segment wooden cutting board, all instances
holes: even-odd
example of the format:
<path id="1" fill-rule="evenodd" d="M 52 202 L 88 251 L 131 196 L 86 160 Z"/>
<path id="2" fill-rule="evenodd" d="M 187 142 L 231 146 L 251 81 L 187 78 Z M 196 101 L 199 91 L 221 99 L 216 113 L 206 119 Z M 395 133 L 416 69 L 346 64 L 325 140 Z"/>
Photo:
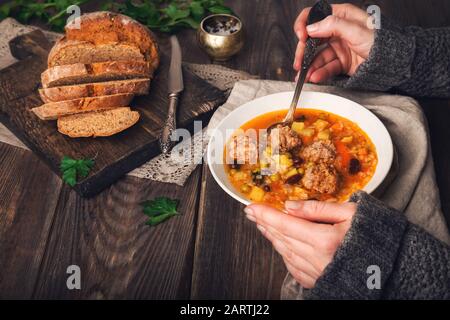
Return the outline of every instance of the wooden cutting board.
<path id="1" fill-rule="evenodd" d="M 47 163 L 56 174 L 61 175 L 59 168 L 62 157 L 66 155 L 76 159 L 95 158 L 95 164 L 88 177 L 79 181 L 74 188 L 83 196 L 87 197 L 95 195 L 124 175 L 159 154 L 158 137 L 166 116 L 168 104 L 167 82 L 168 72 L 170 62 L 166 55 L 162 55 L 161 64 L 150 86 L 150 93 L 146 96 L 136 97 L 130 106 L 140 112 L 141 118 L 135 126 L 114 136 L 105 138 L 82 138 L 72 139 L 57 132 L 56 121 L 42 121 L 29 110 L 42 104 L 38 91 L 40 84 L 40 73 L 46 69 L 47 55 L 51 45 L 40 31 L 35 31 L 26 35 L 18 37 L 10 42 L 11 53 L 20 61 L 13 65 L 0 71 L 0 121 L 12 131 L 25 144 Z M 215 108 L 224 103 L 226 98 L 224 93 L 190 72 L 183 70 L 185 89 L 181 96 L 178 108 L 178 127 L 192 130 L 193 120 L 202 120 L 205 126 Z"/>

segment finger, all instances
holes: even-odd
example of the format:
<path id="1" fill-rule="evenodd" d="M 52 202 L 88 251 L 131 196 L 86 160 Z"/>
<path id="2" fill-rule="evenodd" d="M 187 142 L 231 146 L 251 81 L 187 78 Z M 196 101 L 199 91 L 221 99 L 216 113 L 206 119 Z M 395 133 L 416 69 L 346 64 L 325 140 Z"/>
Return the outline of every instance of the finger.
<path id="1" fill-rule="evenodd" d="M 297 269 L 291 264 L 287 261 L 283 259 L 285 264 L 288 271 L 297 282 L 303 287 L 307 289 L 312 289 L 315 285 L 316 280 L 310 276 L 303 272 Z"/>
<path id="2" fill-rule="evenodd" d="M 346 3 L 342 4 L 334 4 L 332 5 L 332 9 L 333 15 L 334 15 L 347 20 L 356 22 L 363 26 L 367 25 L 367 19 L 369 18 L 369 14 L 365 11 L 358 7 L 354 5 Z"/>
<path id="3" fill-rule="evenodd" d="M 274 235 L 268 230 L 266 230 L 260 226 L 258 228 L 261 232 L 272 244 L 275 250 L 287 261 L 288 261 L 298 269 L 304 272 L 312 277 L 320 275 L 319 271 L 315 269 L 313 265 L 303 258 L 292 251 L 288 244 Z"/>
<path id="4" fill-rule="evenodd" d="M 289 215 L 315 222 L 331 223 L 334 224 L 339 223 L 351 219 L 356 211 L 356 205 L 350 202 L 346 203 L 340 203 L 324 202 L 311 200 L 309 201 L 286 201 L 285 207 Z"/>
<path id="5" fill-rule="evenodd" d="M 303 9 L 296 19 L 295 23 L 294 24 L 294 31 L 296 34 L 298 39 L 302 42 L 306 42 L 308 35 L 306 31 L 306 25 L 308 16 L 311 9 L 311 7 L 306 7 L 308 8 Z"/>
<path id="6" fill-rule="evenodd" d="M 253 204 L 245 208 L 250 220 L 254 219 L 256 223 L 265 227 L 272 227 L 282 234 L 309 244 L 314 244 L 317 237 L 320 237 L 320 234 L 326 231 L 323 225 L 318 224 L 282 213 L 282 212 L 272 207 L 260 204 Z"/>
<path id="7" fill-rule="evenodd" d="M 360 37 L 364 37 L 366 33 L 363 27 L 357 23 L 344 19 L 340 18 L 336 16 L 329 16 L 323 20 L 313 24 L 307 26 L 307 32 L 310 37 L 321 38 L 325 38 L 338 37 L 343 39 L 351 43 L 355 42 L 362 42 L 365 40 Z"/>
<path id="8" fill-rule="evenodd" d="M 294 62 L 293 67 L 296 71 L 300 70 L 302 59 L 303 61 L 303 57 L 305 48 L 305 42 L 299 41 L 297 45 Z"/>
<path id="9" fill-rule="evenodd" d="M 311 258 L 316 254 L 315 249 L 311 245 L 286 236 L 282 234 L 275 229 L 269 226 L 264 227 L 260 225 L 257 225 L 258 230 L 271 242 L 275 239 L 282 242 L 295 254 L 302 257 L 307 260 Z"/>
<path id="10" fill-rule="evenodd" d="M 314 83 L 319 83 L 324 82 L 342 73 L 342 66 L 341 62 L 337 59 L 336 59 L 331 62 L 330 62 L 318 69 L 313 72 L 310 76 L 310 81 Z"/>
<path id="11" fill-rule="evenodd" d="M 308 72 L 306 79 L 309 81 L 311 76 L 313 72 L 329 63 L 330 62 L 336 59 L 337 57 L 335 50 L 331 47 L 326 47 L 326 48 L 319 52 L 313 61 Z"/>

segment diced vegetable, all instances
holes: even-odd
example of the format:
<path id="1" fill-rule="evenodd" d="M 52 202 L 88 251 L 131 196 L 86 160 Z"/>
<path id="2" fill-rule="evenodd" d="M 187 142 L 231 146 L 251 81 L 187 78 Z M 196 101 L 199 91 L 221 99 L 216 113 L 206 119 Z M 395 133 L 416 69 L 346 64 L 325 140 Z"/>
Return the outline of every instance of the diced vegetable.
<path id="1" fill-rule="evenodd" d="M 349 173 L 352 175 L 354 175 L 361 171 L 361 164 L 359 160 L 355 158 L 352 158 L 349 163 Z"/>
<path id="2" fill-rule="evenodd" d="M 344 127 L 344 124 L 342 122 L 338 122 L 334 124 L 331 127 L 332 131 L 335 132 L 342 131 Z"/>
<path id="3" fill-rule="evenodd" d="M 244 172 L 239 171 L 237 172 L 233 175 L 234 179 L 239 180 L 243 180 L 247 179 L 247 174 Z"/>
<path id="4" fill-rule="evenodd" d="M 342 142 L 347 144 L 352 142 L 353 140 L 353 136 L 349 136 L 342 138 L 341 141 Z"/>
<path id="5" fill-rule="evenodd" d="M 263 189 L 255 186 L 253 186 L 249 195 L 250 200 L 259 202 L 263 200 L 265 195 L 265 193 Z"/>
<path id="6" fill-rule="evenodd" d="M 315 133 L 315 130 L 312 128 L 306 128 L 302 130 L 298 133 L 302 136 L 308 137 L 312 137 Z"/>
<path id="7" fill-rule="evenodd" d="M 270 176 L 270 180 L 273 182 L 276 182 L 280 180 L 280 176 L 277 172 L 276 174 L 274 174 Z"/>
<path id="8" fill-rule="evenodd" d="M 293 185 L 291 184 L 296 184 L 301 181 L 302 175 L 298 174 L 297 174 L 294 175 L 289 177 L 286 181 L 286 183 Z"/>
<path id="9" fill-rule="evenodd" d="M 304 129 L 305 125 L 304 122 L 293 122 L 291 129 L 296 132 L 296 133 L 301 134 L 300 132 Z"/>
<path id="10" fill-rule="evenodd" d="M 329 122 L 326 121 L 321 119 L 319 119 L 315 121 L 313 125 L 318 131 L 322 131 L 328 127 L 329 126 Z"/>
<path id="11" fill-rule="evenodd" d="M 322 130 L 324 131 L 320 131 L 317 136 L 319 138 L 317 139 L 325 140 L 329 140 L 330 138 L 330 131 L 328 130 Z"/>
<path id="12" fill-rule="evenodd" d="M 263 160 L 261 160 L 260 165 L 261 169 L 268 168 L 270 164 L 267 162 Z"/>
<path id="13" fill-rule="evenodd" d="M 293 161 L 292 160 L 288 155 L 282 154 L 281 156 L 280 154 L 279 160 L 279 164 L 283 166 L 287 166 L 288 167 L 293 165 Z"/>
<path id="14" fill-rule="evenodd" d="M 294 193 L 299 199 L 300 200 L 308 200 L 309 196 L 306 190 L 300 187 L 296 186 L 295 188 L 294 186 Z"/>
<path id="15" fill-rule="evenodd" d="M 291 169 L 291 170 L 287 172 L 286 177 L 287 178 L 288 178 L 297 174 L 298 174 L 298 172 L 296 168 L 295 168 Z"/>
<path id="16" fill-rule="evenodd" d="M 243 184 L 241 187 L 241 192 L 246 193 L 250 192 L 251 188 L 248 184 Z"/>

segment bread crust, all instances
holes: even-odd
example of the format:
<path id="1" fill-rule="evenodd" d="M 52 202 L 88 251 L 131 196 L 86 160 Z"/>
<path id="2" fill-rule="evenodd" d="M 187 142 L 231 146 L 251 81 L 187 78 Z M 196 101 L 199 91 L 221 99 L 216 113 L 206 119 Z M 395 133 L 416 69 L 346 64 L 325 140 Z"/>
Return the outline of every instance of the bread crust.
<path id="1" fill-rule="evenodd" d="M 151 63 L 154 69 L 158 67 L 160 59 L 159 56 L 159 48 L 155 36 L 148 28 L 137 21 L 127 16 L 121 14 L 103 11 L 84 14 L 80 18 L 80 28 L 77 29 L 75 24 L 68 24 L 65 28 L 67 39 L 72 40 L 87 41 L 98 44 L 113 42 L 120 42 L 131 43 L 137 46 L 147 61 Z"/>
<path id="2" fill-rule="evenodd" d="M 104 137 L 111 136 L 118 133 L 123 131 L 129 128 L 138 122 L 140 115 L 137 111 L 133 111 L 128 107 L 124 107 L 122 108 L 116 108 L 105 111 L 89 112 L 82 115 L 76 119 L 72 116 L 67 116 L 59 118 L 57 122 L 58 131 L 63 134 L 68 136 L 72 138 L 93 137 Z M 120 109 L 125 109 L 128 113 L 128 117 L 125 121 L 121 122 L 122 126 L 114 127 L 108 130 L 101 130 L 93 131 L 87 130 L 82 133 L 78 132 L 74 132 L 66 128 L 66 121 L 79 121 L 85 123 L 92 120 L 95 120 L 95 115 L 99 113 L 106 112 L 113 112 Z"/>
<path id="3" fill-rule="evenodd" d="M 50 51 L 48 57 L 48 67 L 51 67 L 76 63 L 89 63 L 109 61 L 113 60 L 118 61 L 128 60 L 137 61 L 145 61 L 143 54 L 140 51 L 134 44 L 124 43 L 112 43 L 96 44 L 86 41 L 67 40 L 64 36 L 63 38 L 57 41 Z"/>
<path id="4" fill-rule="evenodd" d="M 63 116 L 80 113 L 114 108 L 126 106 L 130 103 L 134 96 L 133 94 L 115 94 L 117 95 L 112 95 L 96 97 L 90 97 L 78 99 L 56 102 L 47 103 L 39 107 L 31 109 L 41 120 L 55 120 Z"/>
<path id="5" fill-rule="evenodd" d="M 41 74 L 41 80 L 43 88 L 48 88 L 60 85 L 68 85 L 85 83 L 90 82 L 94 82 L 91 77 L 99 77 L 98 81 L 119 80 L 134 78 L 151 78 L 152 74 L 152 68 L 148 62 L 132 61 L 110 61 L 106 62 L 102 62 L 89 64 L 84 64 L 80 63 L 53 67 L 46 70 Z"/>
<path id="6" fill-rule="evenodd" d="M 105 82 L 63 86 L 43 89 L 39 89 L 39 93 L 44 103 L 48 103 L 90 97 L 95 97 L 109 95 L 131 93 L 137 95 L 143 95 L 148 93 L 151 79 L 145 78 L 141 79 L 122 80 Z"/>

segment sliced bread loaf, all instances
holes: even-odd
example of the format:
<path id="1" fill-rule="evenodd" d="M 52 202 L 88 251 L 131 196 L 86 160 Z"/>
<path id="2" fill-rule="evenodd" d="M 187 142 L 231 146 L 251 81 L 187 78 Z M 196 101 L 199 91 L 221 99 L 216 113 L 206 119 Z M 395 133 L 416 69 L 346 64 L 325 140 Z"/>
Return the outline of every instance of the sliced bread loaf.
<path id="1" fill-rule="evenodd" d="M 52 48 L 48 56 L 48 64 L 49 68 L 56 66 L 73 64 L 78 63 L 82 63 L 86 64 L 90 63 L 110 61 L 122 61 L 126 60 L 131 61 L 145 61 L 144 56 L 135 45 L 124 43 L 113 43 L 95 44 L 85 41 L 80 41 L 68 40 L 63 37 Z"/>
<path id="2" fill-rule="evenodd" d="M 88 64 L 84 64 L 80 63 L 49 68 L 42 73 L 41 78 L 43 88 L 68 85 L 97 82 L 103 81 L 122 80 L 134 78 L 147 78 L 151 77 L 151 67 L 148 62 L 130 61 L 110 61 Z"/>
<path id="3" fill-rule="evenodd" d="M 90 97 L 78 99 L 56 102 L 47 103 L 39 107 L 31 109 L 41 120 L 55 120 L 60 117 L 63 116 L 80 113 L 107 109 L 126 106 L 130 103 L 134 96 L 133 94 L 115 94 L 117 95 L 112 95 L 96 97 Z"/>
<path id="4" fill-rule="evenodd" d="M 135 79 L 114 81 L 82 84 L 39 89 L 39 92 L 42 100 L 46 103 L 77 99 L 87 97 L 95 97 L 109 95 L 129 93 L 137 95 L 143 95 L 148 93 L 150 83 L 150 79 L 143 78 L 145 79 Z"/>
<path id="5" fill-rule="evenodd" d="M 115 42 L 122 43 L 120 42 L 130 43 L 136 45 L 147 61 L 151 63 L 156 70 L 159 63 L 159 51 L 157 43 L 153 34 L 149 29 L 135 20 L 127 16 L 120 14 L 104 11 L 83 14 L 80 18 L 80 26 L 70 22 L 65 28 L 67 40 L 88 41 L 97 44 L 101 44 Z"/>
<path id="6" fill-rule="evenodd" d="M 69 136 L 73 138 L 80 137 L 88 137 L 111 136 L 128 128 L 135 124 L 139 119 L 139 113 L 136 111 L 131 111 L 129 107 L 122 107 L 108 110 L 72 115 L 59 118 L 57 122 L 58 130 L 61 133 Z"/>

